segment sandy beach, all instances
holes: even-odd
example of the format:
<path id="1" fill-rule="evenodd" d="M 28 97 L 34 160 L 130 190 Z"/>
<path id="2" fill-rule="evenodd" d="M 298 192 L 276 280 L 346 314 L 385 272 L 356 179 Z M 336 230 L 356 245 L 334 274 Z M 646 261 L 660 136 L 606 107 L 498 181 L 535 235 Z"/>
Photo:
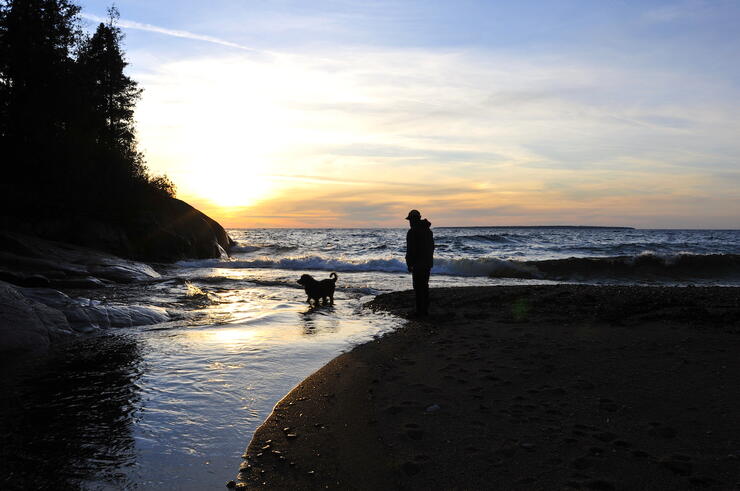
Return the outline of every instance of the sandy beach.
<path id="1" fill-rule="evenodd" d="M 740 489 L 740 329 L 740 289 L 714 287 L 556 286 L 444 288 L 432 290 L 432 315 L 338 357 L 298 385 L 277 406 L 250 443 L 236 483 L 238 487 L 280 489 L 695 489 Z M 402 314 L 411 306 L 413 291 L 379 295 L 367 308 Z"/>

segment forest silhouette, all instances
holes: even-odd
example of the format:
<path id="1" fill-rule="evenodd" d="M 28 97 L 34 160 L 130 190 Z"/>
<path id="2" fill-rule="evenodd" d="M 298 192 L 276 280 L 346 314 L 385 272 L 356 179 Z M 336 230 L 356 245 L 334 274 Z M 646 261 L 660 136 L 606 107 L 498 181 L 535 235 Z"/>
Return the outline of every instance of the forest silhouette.
<path id="1" fill-rule="evenodd" d="M 134 112 L 141 91 L 136 82 L 124 74 L 127 64 L 122 46 L 123 33 L 117 25 L 118 11 L 111 6 L 107 21 L 99 24 L 92 34 L 84 32 L 81 26 L 80 7 L 69 0 L 6 0 L 0 2 L 0 137 L 3 159 L 3 177 L 0 181 L 1 216 L 7 221 L 28 221 L 48 219 L 57 216 L 84 216 L 124 222 L 138 216 L 161 197 L 174 195 L 174 184 L 165 176 L 151 176 L 136 142 Z"/>

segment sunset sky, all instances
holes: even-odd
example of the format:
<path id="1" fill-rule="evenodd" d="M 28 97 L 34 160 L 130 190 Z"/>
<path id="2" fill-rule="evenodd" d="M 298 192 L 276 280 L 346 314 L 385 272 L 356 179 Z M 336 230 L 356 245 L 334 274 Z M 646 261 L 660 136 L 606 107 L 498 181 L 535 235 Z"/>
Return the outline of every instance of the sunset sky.
<path id="1" fill-rule="evenodd" d="M 295 226 L 317 227 L 402 226 L 408 209 L 417 208 L 436 225 L 586 224 L 668 228 L 739 228 L 740 220 L 740 3 L 734 0 L 669 2 L 633 1 L 564 1 L 516 2 L 468 1 L 376 1 L 118 0 L 131 76 L 145 89 L 137 111 L 139 144 L 153 173 L 167 173 L 178 186 L 178 196 L 230 227 Z M 107 1 L 81 0 L 85 22 L 91 30 L 106 13 Z"/>

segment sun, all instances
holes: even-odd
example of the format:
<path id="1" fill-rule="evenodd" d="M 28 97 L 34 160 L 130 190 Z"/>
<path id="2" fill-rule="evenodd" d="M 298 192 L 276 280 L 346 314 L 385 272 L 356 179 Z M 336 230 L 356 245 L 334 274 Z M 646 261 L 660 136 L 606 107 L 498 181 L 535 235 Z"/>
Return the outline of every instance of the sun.
<path id="1" fill-rule="evenodd" d="M 248 168 L 242 170 L 239 166 L 225 166 L 215 173 L 200 173 L 191 177 L 195 182 L 190 184 L 191 189 L 190 193 L 221 208 L 240 208 L 251 207 L 262 201 L 271 197 L 273 193 L 273 184 L 267 177 L 253 172 Z"/>

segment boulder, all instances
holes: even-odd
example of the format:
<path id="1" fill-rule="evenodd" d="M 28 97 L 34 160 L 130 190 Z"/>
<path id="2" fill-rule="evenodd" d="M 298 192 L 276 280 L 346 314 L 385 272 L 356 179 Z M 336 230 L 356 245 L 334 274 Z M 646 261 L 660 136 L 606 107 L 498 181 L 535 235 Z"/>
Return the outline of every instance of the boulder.
<path id="1" fill-rule="evenodd" d="M 70 328 L 78 332 L 90 332 L 97 329 L 127 327 L 157 324 L 171 320 L 170 316 L 165 309 L 153 306 L 131 305 L 110 305 L 94 300 L 83 298 L 72 298 L 61 292 L 47 288 L 22 288 L 17 290 L 27 298 L 61 312 L 66 319 Z"/>
<path id="2" fill-rule="evenodd" d="M 133 212 L 130 216 L 116 218 L 92 214 L 82 215 L 71 212 L 58 214 L 44 218 L 22 219 L 5 218 L 0 220 L 0 225 L 5 224 L 6 229 L 27 235 L 109 253 L 118 256 L 141 261 L 170 262 L 186 259 L 218 258 L 227 253 L 234 243 L 220 224 L 182 200 L 156 194 L 142 197 L 141 210 Z M 0 237 L 0 251 L 24 257 L 32 257 L 37 251 L 27 248 L 25 244 L 7 237 Z M 37 259 L 45 259 L 44 254 Z"/>
<path id="3" fill-rule="evenodd" d="M 148 207 L 149 211 L 132 224 L 130 236 L 135 258 L 143 260 L 168 262 L 191 258 L 219 258 L 235 244 L 220 224 L 185 202 L 174 198 L 156 197 L 154 203 Z"/>
<path id="4" fill-rule="evenodd" d="M 25 297 L 16 287 L 4 282 L 0 282 L 0 353 L 6 353 L 36 351 L 42 351 L 48 349 L 51 344 L 57 340 L 72 334 L 69 324 L 63 313 L 56 309 L 43 304 L 33 299 Z"/>
<path id="5" fill-rule="evenodd" d="M 159 274 L 149 265 L 139 262 L 125 259 L 106 253 L 78 246 L 47 240 L 14 232 L 0 232 L 0 279 L 23 287 L 100 287 L 105 285 L 104 280 L 120 283 L 129 283 L 139 281 L 146 281 L 160 278 Z"/>

